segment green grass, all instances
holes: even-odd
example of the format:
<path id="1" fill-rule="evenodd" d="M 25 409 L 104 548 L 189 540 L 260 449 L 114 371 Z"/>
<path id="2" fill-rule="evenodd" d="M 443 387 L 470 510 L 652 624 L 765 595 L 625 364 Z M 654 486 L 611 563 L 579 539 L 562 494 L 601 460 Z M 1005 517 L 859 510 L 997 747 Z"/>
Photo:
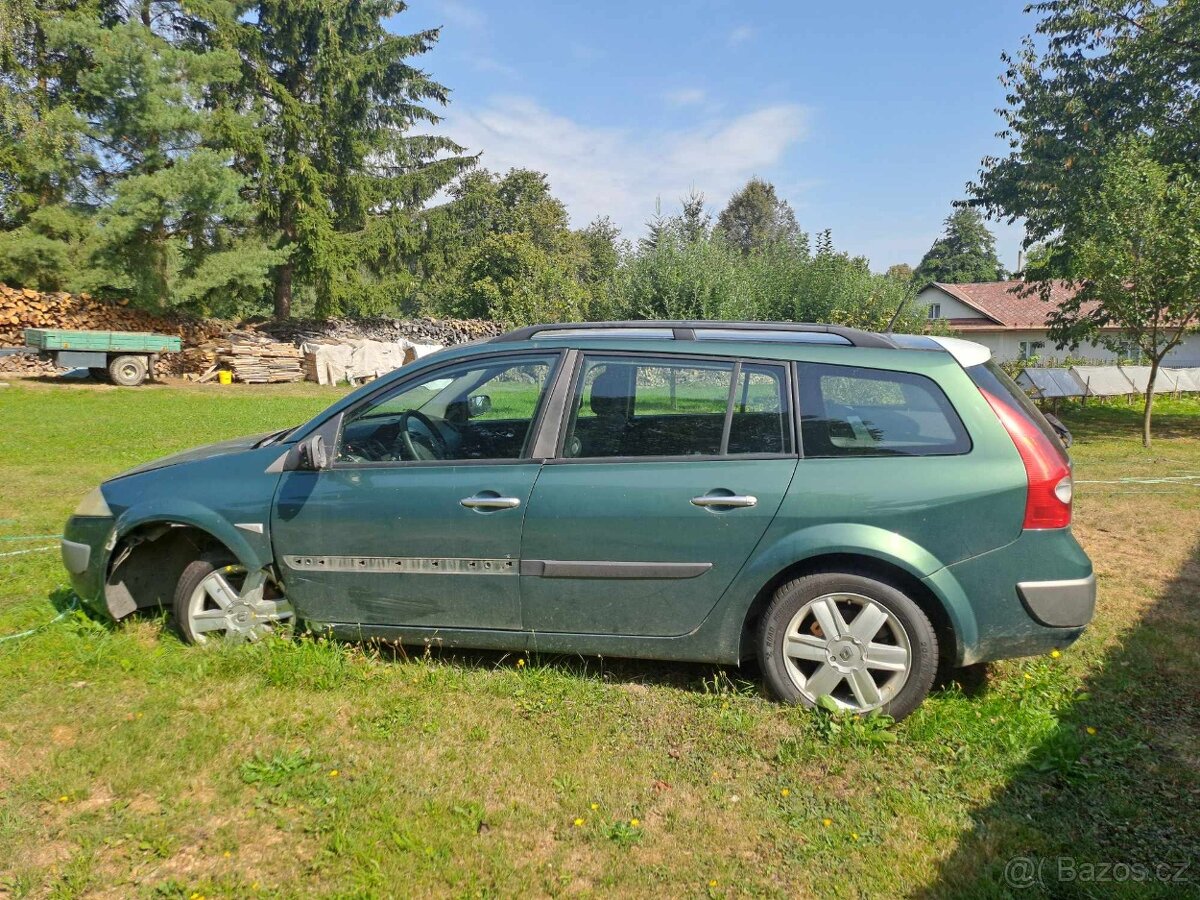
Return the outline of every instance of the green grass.
<path id="1" fill-rule="evenodd" d="M 1078 506 L 1077 531 L 1096 563 L 1102 589 L 1098 618 L 1083 640 L 1060 656 L 996 664 L 984 689 L 942 688 L 904 724 L 850 720 L 774 705 L 744 673 L 702 666 L 481 654 L 431 656 L 303 638 L 204 651 L 185 648 L 157 615 L 111 627 L 75 614 L 24 639 L 0 643 L 0 895 L 140 897 L 633 894 L 804 896 L 1005 896 L 1004 863 L 1015 856 L 1042 859 L 1047 895 L 1185 895 L 1200 883 L 1200 545 L 1200 486 L 1120 480 L 1200 473 L 1200 403 L 1163 402 L 1155 447 L 1140 448 L 1138 407 L 1091 407 L 1062 414 L 1077 435 Z M 102 478 L 137 462 L 196 443 L 292 425 L 340 394 L 313 386 L 112 388 L 17 381 L 0 394 L 0 552 L 46 546 L 79 497 Z M 0 635 L 49 621 L 69 597 L 53 550 L 0 558 Z M 1189 885 L 1079 881 L 1086 864 L 1165 864 L 1164 877 L 1189 860 Z M 1059 856 L 1075 860 L 1076 881 L 1055 881 Z"/>

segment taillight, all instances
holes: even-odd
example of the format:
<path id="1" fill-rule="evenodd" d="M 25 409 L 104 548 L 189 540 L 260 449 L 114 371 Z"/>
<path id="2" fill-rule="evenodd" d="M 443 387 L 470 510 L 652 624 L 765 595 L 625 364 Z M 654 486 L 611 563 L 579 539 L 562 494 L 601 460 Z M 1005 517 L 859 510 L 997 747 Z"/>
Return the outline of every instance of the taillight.
<path id="1" fill-rule="evenodd" d="M 1023 529 L 1049 529 L 1067 527 L 1071 521 L 1073 487 L 1069 465 L 1047 436 L 1032 422 L 1011 406 L 987 391 L 980 390 L 1015 444 L 1026 471 L 1028 486 Z"/>

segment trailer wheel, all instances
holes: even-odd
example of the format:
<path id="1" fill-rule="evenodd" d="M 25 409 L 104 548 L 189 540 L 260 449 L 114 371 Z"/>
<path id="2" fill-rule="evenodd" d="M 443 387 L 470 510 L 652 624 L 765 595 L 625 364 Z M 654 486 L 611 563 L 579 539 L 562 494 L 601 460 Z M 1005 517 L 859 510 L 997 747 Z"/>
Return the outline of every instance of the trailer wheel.
<path id="1" fill-rule="evenodd" d="M 122 355 L 114 358 L 109 362 L 108 369 L 109 376 L 113 384 L 123 386 L 135 386 L 140 384 L 147 378 L 148 366 L 144 357 L 133 355 Z"/>
<path id="2" fill-rule="evenodd" d="M 107 369 L 103 367 L 89 367 L 88 371 L 90 375 L 95 381 L 103 383 L 107 382 L 109 377 Z"/>

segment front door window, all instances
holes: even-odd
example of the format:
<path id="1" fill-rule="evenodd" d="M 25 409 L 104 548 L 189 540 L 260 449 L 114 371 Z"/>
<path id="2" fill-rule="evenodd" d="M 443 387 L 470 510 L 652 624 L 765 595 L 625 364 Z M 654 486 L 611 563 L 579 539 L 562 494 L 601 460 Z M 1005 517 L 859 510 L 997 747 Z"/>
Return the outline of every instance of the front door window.
<path id="1" fill-rule="evenodd" d="M 349 414 L 339 438 L 337 460 L 341 465 L 468 460 L 509 460 L 523 457 L 532 435 L 533 424 L 558 356 L 547 355 L 472 362 L 440 370 L 414 382 L 407 382 Z"/>

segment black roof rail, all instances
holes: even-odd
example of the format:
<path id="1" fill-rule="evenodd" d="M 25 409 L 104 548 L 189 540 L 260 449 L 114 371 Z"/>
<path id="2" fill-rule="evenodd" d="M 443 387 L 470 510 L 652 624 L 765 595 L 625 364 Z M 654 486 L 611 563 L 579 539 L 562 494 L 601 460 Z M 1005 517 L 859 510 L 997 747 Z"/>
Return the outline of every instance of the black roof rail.
<path id="1" fill-rule="evenodd" d="M 551 323 L 521 327 L 492 338 L 491 343 L 504 343 L 526 341 L 541 333 L 549 331 L 572 331 L 638 329 L 670 330 L 674 340 L 696 340 L 695 330 L 762 331 L 828 334 L 842 338 L 854 347 L 895 349 L 898 345 L 886 335 L 843 326 L 809 323 L 766 321 L 673 320 L 638 320 L 632 321 L 566 323 Z"/>

